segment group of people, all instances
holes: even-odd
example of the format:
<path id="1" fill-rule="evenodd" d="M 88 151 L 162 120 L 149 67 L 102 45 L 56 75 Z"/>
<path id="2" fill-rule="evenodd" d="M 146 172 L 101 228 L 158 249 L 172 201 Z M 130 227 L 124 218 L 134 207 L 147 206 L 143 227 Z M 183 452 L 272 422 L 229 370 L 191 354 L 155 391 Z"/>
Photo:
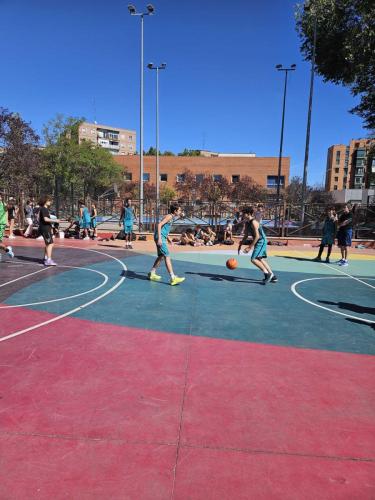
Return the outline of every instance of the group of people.
<path id="1" fill-rule="evenodd" d="M 188 228 L 182 232 L 177 244 L 185 246 L 185 245 L 198 246 L 213 246 L 217 241 L 216 236 L 216 232 L 209 226 L 203 228 L 199 225 L 196 225 L 194 229 Z"/>
<path id="2" fill-rule="evenodd" d="M 339 217 L 334 209 L 335 208 L 328 208 L 326 214 L 323 227 L 323 232 L 318 254 L 314 260 L 319 262 L 322 261 L 322 255 L 325 247 L 327 246 L 327 253 L 325 261 L 326 263 L 330 263 L 330 257 L 335 238 L 337 238 L 337 244 L 341 252 L 341 259 L 337 262 L 341 266 L 348 266 L 348 247 L 351 247 L 352 241 L 353 215 L 356 207 L 349 204 L 345 204 L 343 212 Z"/>

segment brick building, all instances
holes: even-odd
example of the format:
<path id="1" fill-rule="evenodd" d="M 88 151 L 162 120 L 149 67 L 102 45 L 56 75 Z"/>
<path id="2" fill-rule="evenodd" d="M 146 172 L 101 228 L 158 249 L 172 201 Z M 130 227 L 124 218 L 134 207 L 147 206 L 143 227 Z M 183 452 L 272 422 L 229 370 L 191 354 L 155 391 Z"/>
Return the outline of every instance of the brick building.
<path id="1" fill-rule="evenodd" d="M 133 155 L 136 151 L 136 132 L 133 130 L 124 129 L 95 123 L 84 122 L 80 124 L 78 133 L 79 137 L 79 143 L 83 140 L 90 141 L 106 149 L 115 155 Z"/>
<path id="2" fill-rule="evenodd" d="M 160 156 L 160 186 L 167 185 L 174 188 L 176 182 L 183 182 L 183 172 L 188 169 L 197 176 L 208 173 L 218 180 L 223 176 L 231 183 L 237 182 L 246 176 L 251 177 L 256 183 L 273 191 L 277 188 L 278 157 L 257 157 L 253 154 L 244 156 L 235 154 L 231 156 Z M 128 181 L 139 182 L 139 166 L 140 162 L 138 154 L 133 156 L 115 156 L 115 160 L 124 167 L 124 178 Z M 144 156 L 144 181 L 156 184 L 156 156 Z M 283 157 L 281 167 L 281 188 L 286 187 L 289 181 L 290 157 Z"/>
<path id="3" fill-rule="evenodd" d="M 325 186 L 327 191 L 349 189 L 374 188 L 373 181 L 375 170 L 375 164 L 374 160 L 369 158 L 369 149 L 375 143 L 375 139 L 352 139 L 349 145 L 333 145 L 328 149 Z"/>

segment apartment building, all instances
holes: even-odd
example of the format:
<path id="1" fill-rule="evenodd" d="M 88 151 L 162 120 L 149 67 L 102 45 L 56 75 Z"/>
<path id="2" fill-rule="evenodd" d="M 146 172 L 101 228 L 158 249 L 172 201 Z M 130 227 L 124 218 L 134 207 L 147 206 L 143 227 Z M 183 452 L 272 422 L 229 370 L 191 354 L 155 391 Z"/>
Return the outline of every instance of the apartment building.
<path id="1" fill-rule="evenodd" d="M 369 155 L 370 147 L 375 144 L 375 139 L 352 139 L 349 145 L 337 144 L 339 145 L 333 145 L 328 149 L 326 171 L 326 179 L 325 186 L 327 191 L 333 191 L 347 189 L 352 189 L 371 188 L 375 187 L 375 159 Z"/>
<path id="2" fill-rule="evenodd" d="M 211 175 L 217 180 L 224 177 L 231 183 L 239 182 L 245 176 L 250 177 L 259 185 L 269 189 L 271 193 L 276 191 L 278 174 L 278 157 L 257 157 L 253 153 L 249 155 L 238 154 L 213 156 L 204 155 L 198 156 L 160 156 L 160 186 L 167 185 L 174 188 L 176 183 L 184 182 L 184 170 L 190 170 L 198 179 L 206 174 Z M 116 156 L 115 160 L 124 168 L 124 177 L 125 181 L 139 182 L 139 156 Z M 156 185 L 156 156 L 144 156 L 144 171 L 143 180 Z M 290 157 L 282 157 L 280 183 L 282 189 L 289 184 Z"/>
<path id="3" fill-rule="evenodd" d="M 106 149 L 114 155 L 120 155 L 124 156 L 129 155 L 134 155 L 136 152 L 136 131 L 132 130 L 103 125 L 95 123 L 83 122 L 79 127 L 79 142 L 82 142 L 83 140 L 90 141 Z"/>

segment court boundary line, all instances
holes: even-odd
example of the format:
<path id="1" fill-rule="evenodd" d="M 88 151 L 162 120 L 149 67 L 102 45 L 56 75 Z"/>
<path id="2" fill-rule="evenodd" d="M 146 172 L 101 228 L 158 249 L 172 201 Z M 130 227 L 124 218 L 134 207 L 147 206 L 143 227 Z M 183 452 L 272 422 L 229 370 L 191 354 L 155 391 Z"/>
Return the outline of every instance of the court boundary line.
<path id="1" fill-rule="evenodd" d="M 101 275 L 104 277 L 104 281 L 99 285 L 93 288 L 83 292 L 73 295 L 49 300 L 30 303 L 22 304 L 10 305 L 0 306 L 0 310 L 3 309 L 9 309 L 19 307 L 25 307 L 50 303 L 62 301 L 67 300 L 91 293 L 97 290 L 102 287 L 107 283 L 109 279 L 108 275 L 100 271 L 84 267 L 73 266 L 61 265 L 60 268 L 66 268 L 84 270 L 96 273 Z M 60 276 L 55 274 L 54 276 Z M 30 274 L 35 274 L 34 272 Z"/>
<path id="2" fill-rule="evenodd" d="M 365 285 L 371 288 L 375 289 L 375 286 L 371 285 L 368 283 L 348 273 L 347 273 L 341 269 L 339 269 L 328 264 L 324 263 L 325 266 L 336 271 L 345 275 L 355 280 L 360 282 Z"/>
<path id="3" fill-rule="evenodd" d="M 125 276 L 122 276 L 118 282 L 112 287 L 108 290 L 99 296 L 93 299 L 88 302 L 62 314 L 40 323 L 24 329 L 17 331 L 13 333 L 0 338 L 0 342 L 6 341 L 42 327 L 60 320 L 82 310 L 83 309 L 100 300 L 114 291 L 121 285 L 126 278 Z M 126 272 L 127 268 L 125 264 L 118 258 L 100 251 L 91 249 L 81 248 L 80 250 L 90 251 L 96 253 L 109 257 L 121 264 L 122 269 Z M 64 248 L 72 248 L 76 249 L 76 247 L 69 247 Z"/>
<path id="4" fill-rule="evenodd" d="M 46 270 L 50 268 L 49 267 L 45 267 L 41 269 L 40 269 L 37 271 L 30 273 L 27 274 L 17 278 L 4 283 L 0 285 L 0 288 L 25 278 L 41 272 Z"/>
<path id="5" fill-rule="evenodd" d="M 332 279 L 347 279 L 351 276 L 346 277 L 336 276 L 326 276 L 324 277 L 317 277 L 305 279 L 294 282 L 291 286 L 291 290 L 295 296 L 300 299 L 309 304 L 314 306 L 325 310 L 335 314 L 341 315 L 345 317 L 350 318 L 371 324 L 375 324 L 375 321 L 341 312 L 339 311 L 335 311 L 327 307 L 317 304 L 314 302 L 307 299 L 297 292 L 296 287 L 300 284 L 305 282 L 317 280 Z M 368 278 L 371 280 L 375 280 L 375 278 Z"/>

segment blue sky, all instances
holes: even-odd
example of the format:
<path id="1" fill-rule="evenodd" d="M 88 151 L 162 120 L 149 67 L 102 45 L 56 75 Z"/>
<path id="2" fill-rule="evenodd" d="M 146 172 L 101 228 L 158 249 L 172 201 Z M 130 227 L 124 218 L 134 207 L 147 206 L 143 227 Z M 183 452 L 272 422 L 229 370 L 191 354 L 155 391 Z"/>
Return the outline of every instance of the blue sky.
<path id="1" fill-rule="evenodd" d="M 289 77 L 283 154 L 291 157 L 291 175 L 301 175 L 304 155 L 310 67 L 301 57 L 294 19 L 294 0 L 231 0 L 158 0 L 153 3 L 156 11 L 154 16 L 145 18 L 145 64 L 167 62 L 167 69 L 160 73 L 160 149 L 178 152 L 185 148 L 202 149 L 225 152 L 254 152 L 259 156 L 277 156 L 279 149 L 283 84 L 283 75 L 275 70 L 275 64 L 297 64 L 297 71 Z M 18 112 L 40 133 L 43 125 L 58 113 L 84 117 L 91 121 L 138 130 L 139 126 L 139 50 L 140 20 L 128 14 L 126 0 L 101 1 L 97 0 L 0 0 L 0 13 L 2 28 L 2 47 L 0 89 L 0 105 Z M 348 143 L 351 138 L 367 136 L 360 119 L 347 112 L 356 102 L 345 88 L 323 83 L 318 76 L 315 81 L 314 106 L 312 120 L 309 177 L 310 184 L 323 182 L 327 150 L 331 144 Z M 144 147 L 155 146 L 155 72 L 145 68 Z M 134 5 L 141 10 L 149 2 L 136 0 Z"/>

